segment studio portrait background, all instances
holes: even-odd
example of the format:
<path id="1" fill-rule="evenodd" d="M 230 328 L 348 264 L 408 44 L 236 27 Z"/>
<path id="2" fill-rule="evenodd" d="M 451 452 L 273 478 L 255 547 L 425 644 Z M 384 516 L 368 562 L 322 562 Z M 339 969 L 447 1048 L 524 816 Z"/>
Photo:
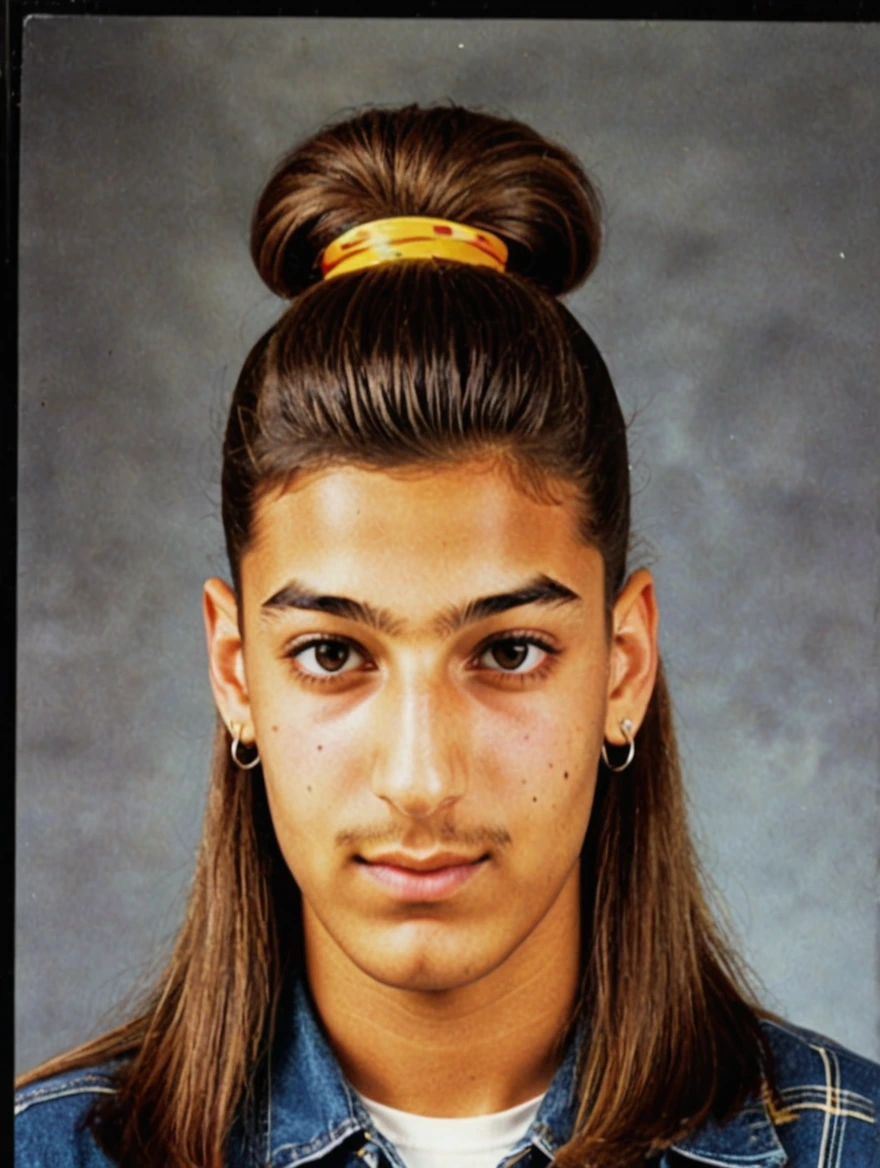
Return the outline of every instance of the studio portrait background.
<path id="1" fill-rule="evenodd" d="M 248 223 L 256 196 L 281 154 L 324 122 L 366 105 L 452 100 L 521 119 L 576 152 L 604 192 L 607 236 L 596 274 L 568 301 L 605 355 L 631 427 L 636 539 L 632 560 L 655 571 L 661 612 L 661 643 L 676 709 L 695 836 L 721 909 L 773 1010 L 880 1058 L 878 979 L 878 439 L 880 27 L 430 20 L 58 17 L 29 18 L 23 39 L 17 774 L 17 1069 L 24 1069 L 118 1019 L 114 1005 L 150 981 L 180 920 L 199 834 L 214 723 L 200 611 L 203 578 L 226 573 L 219 513 L 220 446 L 230 392 L 248 349 L 284 306 L 261 286 L 247 254 Z"/>

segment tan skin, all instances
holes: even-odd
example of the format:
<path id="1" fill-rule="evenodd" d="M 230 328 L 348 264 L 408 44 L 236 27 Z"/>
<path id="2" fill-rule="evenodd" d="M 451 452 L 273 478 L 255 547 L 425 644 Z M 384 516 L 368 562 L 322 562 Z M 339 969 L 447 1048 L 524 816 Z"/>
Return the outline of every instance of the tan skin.
<path id="1" fill-rule="evenodd" d="M 477 461 L 396 473 L 345 466 L 307 473 L 263 498 L 241 567 L 242 612 L 223 580 L 206 581 L 204 603 L 212 689 L 226 724 L 243 724 L 242 742 L 258 744 L 274 824 L 282 852 L 302 892 L 307 970 L 312 995 L 334 1050 L 351 1082 L 369 1098 L 413 1113 L 462 1117 L 503 1110 L 541 1094 L 559 1064 L 557 1040 L 575 1001 L 579 970 L 579 856 L 588 824 L 602 742 L 623 744 L 622 719 L 639 729 L 657 672 L 657 613 L 651 576 L 642 569 L 631 576 L 614 604 L 611 633 L 605 625 L 602 559 L 578 534 L 576 499 L 563 483 L 555 504 L 526 495 L 501 463 Z M 392 892 L 375 875 L 435 862 L 441 871 L 467 871 L 464 883 L 434 899 L 410 891 Z M 309 595 L 346 597 L 383 612 L 378 628 L 363 611 L 327 612 L 303 607 Z M 465 620 L 468 601 L 501 594 L 513 606 Z M 519 592 L 540 577 L 545 593 Z"/>

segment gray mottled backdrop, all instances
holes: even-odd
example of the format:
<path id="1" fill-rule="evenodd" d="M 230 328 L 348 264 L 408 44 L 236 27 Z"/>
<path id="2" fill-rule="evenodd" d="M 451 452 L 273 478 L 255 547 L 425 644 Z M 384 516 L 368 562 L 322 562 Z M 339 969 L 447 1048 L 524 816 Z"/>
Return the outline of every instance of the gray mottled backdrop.
<path id="1" fill-rule="evenodd" d="M 225 405 L 247 349 L 280 309 L 251 270 L 245 236 L 253 200 L 278 155 L 324 120 L 362 104 L 453 99 L 522 118 L 576 150 L 599 180 L 607 203 L 608 243 L 597 273 L 571 302 L 607 356 L 631 425 L 640 557 L 655 567 L 662 612 L 662 641 L 676 703 L 696 830 L 706 867 L 770 1006 L 869 1055 L 880 1056 L 877 968 L 878 748 L 878 360 L 880 260 L 880 28 L 848 26 L 45 17 L 27 21 L 24 60 L 21 220 L 21 409 L 18 766 L 18 1067 L 87 1037 L 155 967 L 179 921 L 199 832 L 213 723 L 200 616 L 202 578 L 223 568 L 217 475 Z"/>

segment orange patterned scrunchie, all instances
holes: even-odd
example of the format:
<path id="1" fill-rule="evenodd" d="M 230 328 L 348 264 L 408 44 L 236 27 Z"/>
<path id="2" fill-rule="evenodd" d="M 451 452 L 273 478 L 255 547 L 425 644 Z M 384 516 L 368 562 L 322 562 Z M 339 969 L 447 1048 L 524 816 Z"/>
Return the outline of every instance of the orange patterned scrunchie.
<path id="1" fill-rule="evenodd" d="M 445 220 L 426 217 L 396 217 L 369 222 L 355 227 L 340 236 L 324 250 L 319 261 L 322 274 L 326 278 L 401 259 L 422 258 L 442 258 L 475 265 L 488 266 L 504 272 L 509 249 L 499 237 L 487 231 Z"/>

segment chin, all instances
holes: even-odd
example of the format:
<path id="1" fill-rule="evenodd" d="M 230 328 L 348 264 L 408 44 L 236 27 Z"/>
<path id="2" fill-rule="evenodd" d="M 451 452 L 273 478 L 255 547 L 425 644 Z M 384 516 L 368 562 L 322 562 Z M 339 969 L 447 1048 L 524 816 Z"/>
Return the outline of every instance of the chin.
<path id="1" fill-rule="evenodd" d="M 493 971 L 509 956 L 509 949 L 488 949 L 485 939 L 477 946 L 461 938 L 426 936 L 424 926 L 408 925 L 393 930 L 398 935 L 380 939 L 374 934 L 360 952 L 349 951 L 349 956 L 364 973 L 379 983 L 393 988 L 418 992 L 440 992 L 456 990 L 472 984 Z"/>

